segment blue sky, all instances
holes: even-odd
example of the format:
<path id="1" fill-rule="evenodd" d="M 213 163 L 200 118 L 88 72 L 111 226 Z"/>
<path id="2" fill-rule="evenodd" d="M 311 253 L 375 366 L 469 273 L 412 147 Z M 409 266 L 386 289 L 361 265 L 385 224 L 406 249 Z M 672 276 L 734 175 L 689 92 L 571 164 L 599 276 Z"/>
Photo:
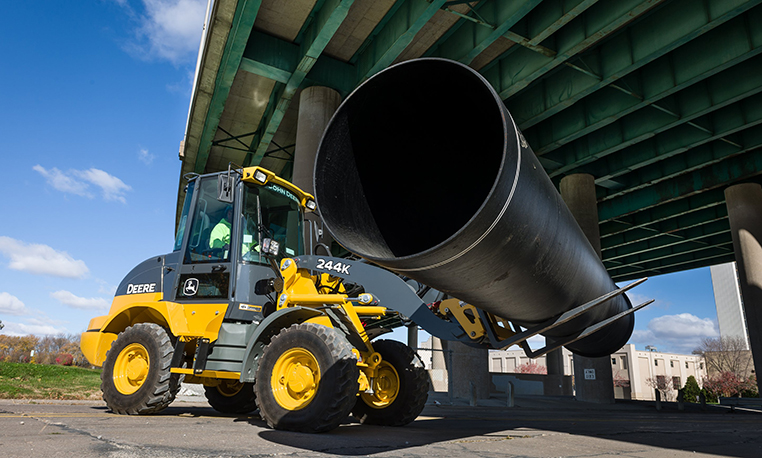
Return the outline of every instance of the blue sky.
<path id="1" fill-rule="evenodd" d="M 178 148 L 183 137 L 206 0 L 98 0 L 90 2 L 11 2 L 5 5 L 9 19 L 0 30 L 1 56 L 0 85 L 0 162 L 3 172 L 0 187 L 0 314 L 7 335 L 81 333 L 91 317 L 106 313 L 116 286 L 131 268 L 144 259 L 168 251 L 172 248 L 177 185 L 180 167 Z M 717 336 L 716 315 L 708 267 L 684 273 L 655 277 L 633 290 L 635 301 L 654 297 L 657 303 L 638 313 L 632 343 L 656 346 L 663 351 L 690 352 L 702 337 Z M 394 335 L 405 341 L 404 331 Z"/>

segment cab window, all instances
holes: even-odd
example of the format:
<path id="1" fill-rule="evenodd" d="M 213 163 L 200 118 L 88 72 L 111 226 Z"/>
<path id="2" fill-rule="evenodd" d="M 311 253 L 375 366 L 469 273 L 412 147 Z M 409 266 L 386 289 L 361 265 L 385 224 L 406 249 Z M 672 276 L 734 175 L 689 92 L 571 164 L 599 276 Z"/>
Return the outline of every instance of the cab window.
<path id="1" fill-rule="evenodd" d="M 230 241 L 233 218 L 233 204 L 217 201 L 217 180 L 213 177 L 203 179 L 197 188 L 198 198 L 192 219 L 191 231 L 185 256 L 185 263 L 195 263 L 229 261 L 230 257 Z"/>
<path id="2" fill-rule="evenodd" d="M 263 238 L 272 238 L 280 244 L 280 255 L 290 257 L 298 255 L 303 253 L 302 216 L 298 198 L 288 190 L 275 184 L 268 184 L 264 186 L 251 185 L 245 188 L 243 209 L 242 254 L 243 261 L 254 262 L 266 264 L 266 259 L 258 252 Z"/>

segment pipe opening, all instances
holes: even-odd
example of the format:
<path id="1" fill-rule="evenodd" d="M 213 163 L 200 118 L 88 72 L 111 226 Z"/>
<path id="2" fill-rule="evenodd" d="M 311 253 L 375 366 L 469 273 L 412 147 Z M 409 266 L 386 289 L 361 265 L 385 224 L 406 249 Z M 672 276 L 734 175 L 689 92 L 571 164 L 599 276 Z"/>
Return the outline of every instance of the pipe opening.
<path id="1" fill-rule="evenodd" d="M 323 219 L 337 241 L 353 252 L 374 259 L 411 256 L 433 248 L 459 232 L 477 212 L 487 198 L 497 178 L 503 160 L 506 136 L 501 102 L 484 82 L 468 68 L 445 61 L 424 59 L 398 65 L 371 78 L 340 107 L 323 136 L 316 161 L 315 192 Z"/>

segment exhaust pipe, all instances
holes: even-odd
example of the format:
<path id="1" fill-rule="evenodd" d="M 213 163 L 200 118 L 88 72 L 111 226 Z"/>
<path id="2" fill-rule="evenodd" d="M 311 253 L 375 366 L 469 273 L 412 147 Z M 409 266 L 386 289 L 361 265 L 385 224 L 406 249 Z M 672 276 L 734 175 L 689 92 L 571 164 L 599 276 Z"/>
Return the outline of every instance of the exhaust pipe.
<path id="1" fill-rule="evenodd" d="M 378 73 L 358 87 L 341 105 L 326 128 L 316 156 L 314 190 L 324 224 L 337 242 L 350 251 L 381 266 L 414 279 L 482 309 L 526 327 L 536 325 L 617 288 L 494 89 L 480 74 L 459 62 L 428 58 L 403 62 Z M 590 357 L 607 356 L 624 346 L 633 331 L 634 318 L 631 314 L 606 327 L 567 346 L 574 353 Z M 542 334 L 557 341 L 581 333 L 584 329 L 632 307 L 624 293 L 577 318 Z"/>

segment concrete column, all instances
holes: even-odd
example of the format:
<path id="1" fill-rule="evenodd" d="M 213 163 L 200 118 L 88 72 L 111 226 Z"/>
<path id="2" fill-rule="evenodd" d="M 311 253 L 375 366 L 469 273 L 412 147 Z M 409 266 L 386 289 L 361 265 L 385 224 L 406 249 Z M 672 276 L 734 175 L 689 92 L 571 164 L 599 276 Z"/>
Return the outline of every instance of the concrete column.
<path id="1" fill-rule="evenodd" d="M 467 399 L 471 399 L 471 382 L 476 386 L 476 399 L 488 399 L 491 389 L 491 377 L 489 371 L 489 358 L 487 349 L 471 347 L 459 342 L 453 341 L 442 341 L 442 347 L 446 350 L 452 350 L 452 364 L 448 369 L 448 377 L 452 378 L 453 397 L 458 398 Z"/>
<path id="2" fill-rule="evenodd" d="M 749 335 L 749 341 L 754 362 L 755 368 L 762 368 L 762 185 L 751 183 L 729 186 L 725 191 L 725 196 L 733 243 L 735 258 L 738 270 L 740 286 Z M 757 381 L 758 387 L 762 387 L 762 378 L 757 374 Z"/>
<path id="3" fill-rule="evenodd" d="M 563 382 L 564 372 L 563 349 L 559 348 L 546 354 L 547 378 L 544 390 L 545 395 L 556 396 L 563 395 Z M 550 341 L 546 338 L 546 343 L 547 345 Z"/>
<path id="4" fill-rule="evenodd" d="M 419 347 L 418 336 L 418 326 L 413 323 L 407 326 L 408 335 L 407 333 L 408 346 L 414 349 Z"/>
<path id="5" fill-rule="evenodd" d="M 588 174 L 573 174 L 563 178 L 560 183 L 560 194 L 599 257 L 601 257 L 600 235 L 594 177 Z M 576 400 L 595 403 L 614 403 L 614 395 L 613 378 L 610 357 L 590 358 L 574 355 L 574 372 L 576 391 Z M 594 369 L 595 380 L 585 380 L 585 369 Z"/>
<path id="6" fill-rule="evenodd" d="M 341 102 L 341 98 L 338 92 L 328 87 L 313 86 L 302 90 L 300 95 L 292 182 L 306 192 L 314 193 L 313 180 L 315 158 L 322 135 L 329 121 Z M 332 240 L 326 231 L 316 240 L 314 234 L 309 232 L 305 234 L 306 244 L 306 250 L 311 250 L 311 240 L 313 246 L 317 243 L 324 243 L 329 246 Z M 306 216 L 305 231 L 310 231 L 310 227 L 315 224 L 322 229 L 322 223 L 318 215 L 311 213 Z M 311 220 L 312 224 L 306 222 Z"/>

